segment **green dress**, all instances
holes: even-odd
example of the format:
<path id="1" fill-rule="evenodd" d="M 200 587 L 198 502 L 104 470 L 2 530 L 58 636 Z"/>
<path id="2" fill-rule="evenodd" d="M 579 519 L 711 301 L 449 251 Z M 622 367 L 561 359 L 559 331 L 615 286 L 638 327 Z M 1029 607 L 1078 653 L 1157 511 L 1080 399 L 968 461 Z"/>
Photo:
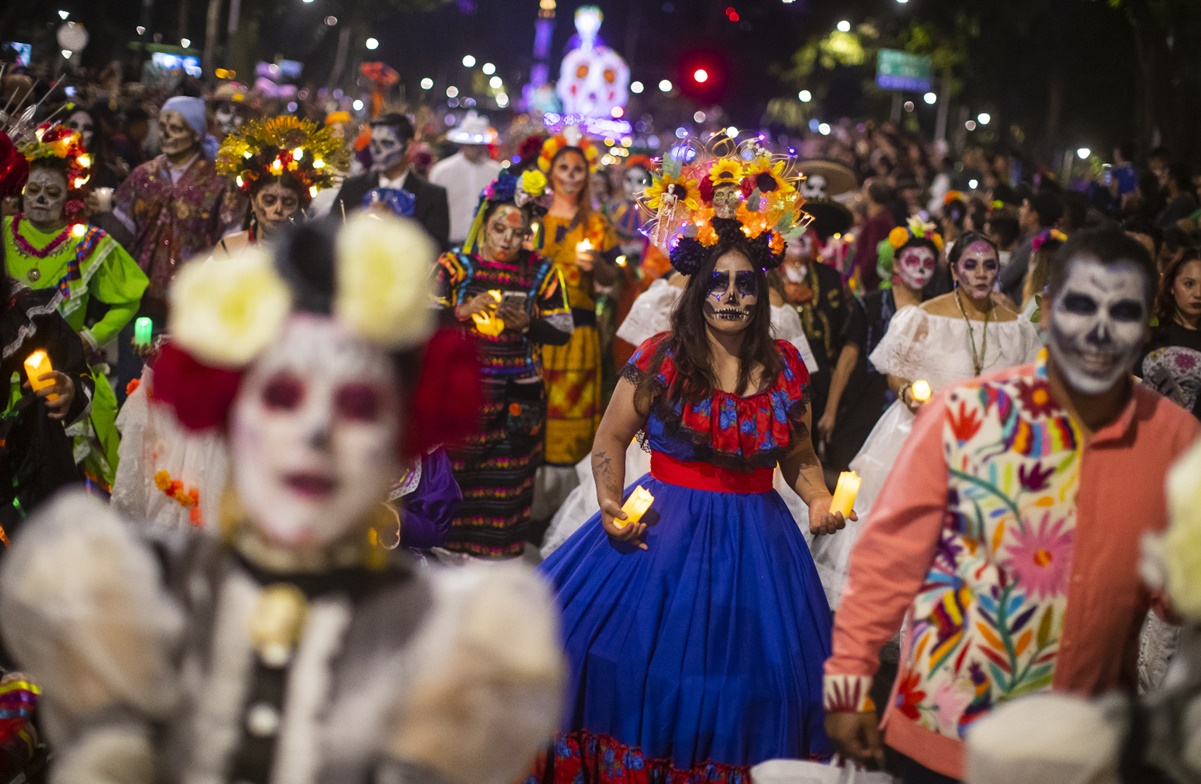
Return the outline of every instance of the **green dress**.
<path id="1" fill-rule="evenodd" d="M 103 345 L 117 335 L 135 315 L 149 280 L 131 256 L 114 240 L 99 228 L 89 227 L 78 236 L 69 226 L 58 232 L 43 232 L 19 215 L 3 218 L 3 237 L 8 274 L 19 283 L 33 289 L 58 287 L 58 310 L 70 326 L 93 348 Z M 88 478 L 107 491 L 111 486 L 116 471 L 119 436 L 115 424 L 118 402 L 103 372 L 95 372 L 96 386 L 90 415 L 67 430 L 75 442 L 75 456 Z M 92 297 L 107 307 L 106 314 L 90 327 L 84 326 L 88 305 Z"/>

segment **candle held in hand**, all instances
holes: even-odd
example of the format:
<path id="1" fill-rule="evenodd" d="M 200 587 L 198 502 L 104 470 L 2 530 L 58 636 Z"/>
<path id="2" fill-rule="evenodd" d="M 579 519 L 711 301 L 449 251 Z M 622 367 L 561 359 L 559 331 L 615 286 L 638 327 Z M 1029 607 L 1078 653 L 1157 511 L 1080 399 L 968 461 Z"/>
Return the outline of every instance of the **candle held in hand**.
<path id="1" fill-rule="evenodd" d="M 134 326 L 134 342 L 137 347 L 147 347 L 151 344 L 153 329 L 153 322 L 151 318 L 143 316 L 136 319 Z"/>
<path id="2" fill-rule="evenodd" d="M 841 512 L 844 518 L 849 519 L 862 479 L 853 471 L 840 473 L 829 512 Z"/>
<path id="3" fill-rule="evenodd" d="M 912 383 L 910 391 L 911 397 L 914 401 L 922 403 L 928 402 L 932 395 L 932 389 L 929 383 L 924 380 L 920 379 Z"/>
<path id="4" fill-rule="evenodd" d="M 27 376 L 31 386 L 35 392 L 45 387 L 53 386 L 56 382 L 52 379 L 41 380 L 42 376 L 54 371 L 46 351 L 39 349 L 30 354 L 24 361 Z M 46 397 L 47 401 L 53 402 L 58 399 L 58 394 L 51 394 Z"/>
<path id="5" fill-rule="evenodd" d="M 639 523 L 654 501 L 654 496 L 644 488 L 638 487 L 627 499 L 621 510 L 627 515 L 626 520 L 615 519 L 614 522 L 619 528 L 631 523 Z"/>
<path id="6" fill-rule="evenodd" d="M 595 248 L 589 239 L 586 238 L 578 243 L 577 242 L 576 249 L 577 255 L 581 255 Z"/>

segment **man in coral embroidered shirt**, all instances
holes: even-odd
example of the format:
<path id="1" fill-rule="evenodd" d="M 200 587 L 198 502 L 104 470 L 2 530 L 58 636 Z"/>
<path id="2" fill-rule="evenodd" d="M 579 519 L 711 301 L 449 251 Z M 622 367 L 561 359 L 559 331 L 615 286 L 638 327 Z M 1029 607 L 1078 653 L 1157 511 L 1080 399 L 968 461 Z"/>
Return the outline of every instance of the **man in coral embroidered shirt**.
<path id="1" fill-rule="evenodd" d="M 1045 296 L 1050 344 L 1035 363 L 956 385 L 924 407 L 853 553 L 848 588 L 836 618 L 832 655 L 824 667 L 828 735 L 848 758 L 880 760 L 884 742 L 898 752 L 903 783 L 951 782 L 963 777 L 963 736 L 972 722 L 1006 700 L 1049 689 L 1093 695 L 1135 683 L 1139 628 L 1153 598 L 1138 578 L 1139 541 L 1144 532 L 1162 530 L 1166 523 L 1164 477 L 1169 466 L 1199 436 L 1198 422 L 1174 404 L 1133 382 L 1131 368 L 1147 334 L 1148 314 L 1159 276 L 1146 250 L 1115 229 L 1077 234 L 1062 247 Z M 881 645 L 895 634 L 905 619 L 899 669 L 880 734 L 868 693 Z"/>

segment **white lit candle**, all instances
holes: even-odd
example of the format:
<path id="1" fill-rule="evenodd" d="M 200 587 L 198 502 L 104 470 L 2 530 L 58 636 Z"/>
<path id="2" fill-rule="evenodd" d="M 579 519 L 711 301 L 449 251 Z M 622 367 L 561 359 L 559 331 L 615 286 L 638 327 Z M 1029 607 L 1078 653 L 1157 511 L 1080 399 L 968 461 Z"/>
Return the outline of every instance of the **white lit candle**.
<path id="1" fill-rule="evenodd" d="M 831 513 L 836 512 L 841 512 L 844 518 L 849 519 L 862 479 L 853 471 L 840 473 L 830 508 Z"/>
<path id="2" fill-rule="evenodd" d="M 912 399 L 917 402 L 924 403 L 930 400 L 932 393 L 932 389 L 929 383 L 924 380 L 920 379 L 912 383 L 910 393 Z"/>
<path id="3" fill-rule="evenodd" d="M 626 520 L 615 519 L 614 523 L 620 528 L 628 524 L 640 522 L 642 518 L 654 501 L 654 496 L 643 487 L 637 487 L 623 505 L 622 510 L 626 515 Z"/>
<path id="4" fill-rule="evenodd" d="M 30 385 L 35 392 L 45 387 L 54 386 L 55 379 L 42 380 L 42 376 L 54 372 L 51 362 L 46 352 L 41 349 L 33 351 L 25 360 L 24 364 Z M 47 401 L 53 402 L 58 399 L 58 394 L 51 394 L 46 397 Z"/>
<path id="5" fill-rule="evenodd" d="M 589 239 L 585 238 L 576 245 L 576 251 L 579 256 L 589 251 L 593 250 L 594 246 Z"/>

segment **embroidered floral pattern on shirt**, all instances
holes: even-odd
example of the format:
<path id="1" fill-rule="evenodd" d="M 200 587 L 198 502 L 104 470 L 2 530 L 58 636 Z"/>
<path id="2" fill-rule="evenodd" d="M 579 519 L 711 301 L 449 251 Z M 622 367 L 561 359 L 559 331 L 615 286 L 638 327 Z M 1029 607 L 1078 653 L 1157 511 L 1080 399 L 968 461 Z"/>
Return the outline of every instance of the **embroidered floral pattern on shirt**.
<path id="1" fill-rule="evenodd" d="M 923 728 L 961 739 L 970 723 L 1003 701 L 1050 688 L 1054 676 L 1068 595 L 1076 533 L 1076 493 L 1079 482 L 1080 436 L 1063 410 L 1054 401 L 1046 382 L 1044 361 L 1039 362 L 1034 376 L 965 385 L 950 393 L 945 402 L 944 449 L 950 476 L 946 517 L 932 566 L 914 602 L 906 635 L 907 664 L 900 675 L 894 708 Z"/>

